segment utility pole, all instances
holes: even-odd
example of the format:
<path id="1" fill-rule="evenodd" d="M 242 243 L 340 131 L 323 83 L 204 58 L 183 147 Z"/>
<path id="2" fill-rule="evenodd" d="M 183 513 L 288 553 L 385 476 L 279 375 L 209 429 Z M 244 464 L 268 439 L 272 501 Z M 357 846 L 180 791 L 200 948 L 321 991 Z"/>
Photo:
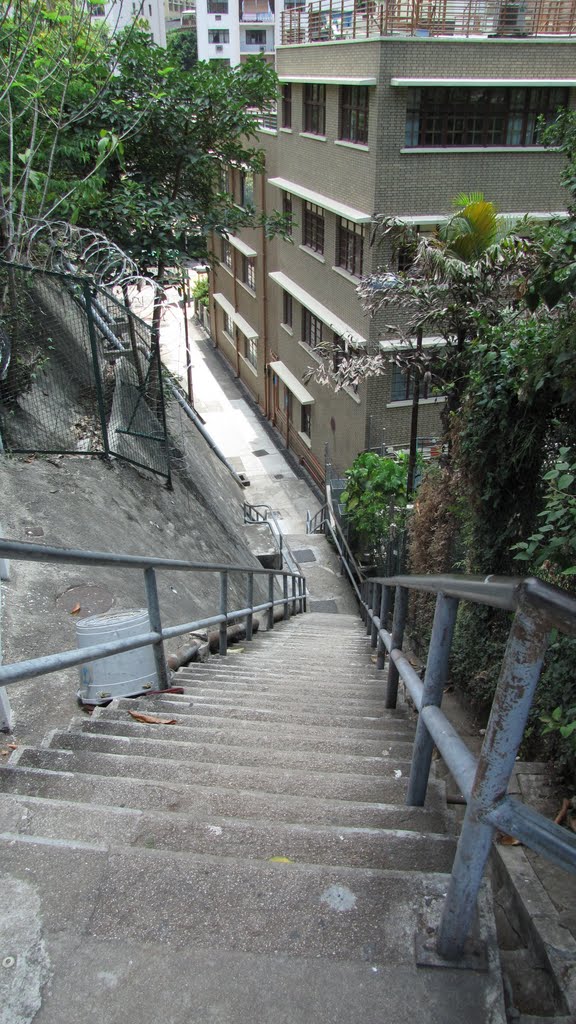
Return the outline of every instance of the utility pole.
<path id="1" fill-rule="evenodd" d="M 411 416 L 410 440 L 408 470 L 407 479 L 407 500 L 410 501 L 414 491 L 414 483 L 417 452 L 418 421 L 420 390 L 421 372 L 419 365 L 416 369 L 415 365 L 412 369 L 413 377 L 413 390 Z M 416 346 L 417 360 L 422 355 L 423 335 L 422 327 L 417 329 Z"/>

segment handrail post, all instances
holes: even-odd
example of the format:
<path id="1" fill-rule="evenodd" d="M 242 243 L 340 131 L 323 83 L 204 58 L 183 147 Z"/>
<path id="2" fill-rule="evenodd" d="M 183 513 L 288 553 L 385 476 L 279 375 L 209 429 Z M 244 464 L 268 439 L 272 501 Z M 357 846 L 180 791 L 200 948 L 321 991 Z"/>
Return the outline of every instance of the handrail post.
<path id="1" fill-rule="evenodd" d="M 271 631 L 274 627 L 274 608 L 273 604 L 274 596 L 274 577 L 271 573 L 268 578 L 268 600 L 271 606 L 268 608 L 267 621 L 267 629 Z"/>
<path id="2" fill-rule="evenodd" d="M 380 586 L 383 591 L 382 585 L 374 582 L 372 589 L 372 610 L 373 614 L 371 632 L 371 647 L 376 648 L 378 640 L 378 627 L 374 620 L 376 613 L 376 607 L 378 603 L 378 590 Z"/>
<path id="3" fill-rule="evenodd" d="M 407 614 L 408 600 L 408 589 L 397 585 L 396 590 L 391 642 L 391 652 L 396 649 L 401 650 Z M 396 664 L 390 656 L 385 706 L 388 710 L 396 707 L 397 701 L 399 674 Z"/>
<path id="4" fill-rule="evenodd" d="M 494 827 L 484 822 L 484 817 L 502 798 L 506 793 L 538 681 L 548 641 L 549 627 L 540 612 L 521 603 L 516 613 L 509 636 L 495 696 L 457 849 L 436 945 L 437 952 L 443 959 L 454 960 L 461 956 L 474 916 L 477 896 L 490 850 Z"/>
<path id="5" fill-rule="evenodd" d="M 290 613 L 288 597 L 288 578 L 285 574 L 283 577 L 283 599 L 284 603 L 283 610 L 283 617 L 286 622 L 290 617 Z"/>
<path id="6" fill-rule="evenodd" d="M 155 569 L 149 567 L 144 570 L 144 576 L 150 627 L 151 631 L 162 634 L 162 627 Z M 165 657 L 163 640 L 161 639 L 153 644 L 153 650 L 158 681 L 158 689 L 163 690 L 169 688 L 169 681 L 168 670 Z"/>
<path id="7" fill-rule="evenodd" d="M 437 599 L 425 674 L 421 710 L 428 705 L 441 706 L 444 687 L 448 672 L 448 664 L 459 601 L 455 598 L 449 597 L 440 592 Z M 425 801 L 434 744 L 421 713 L 418 720 L 412 758 L 411 772 L 406 799 L 406 804 L 410 806 L 423 806 Z"/>
<path id="8" fill-rule="evenodd" d="M 385 666 L 386 648 L 382 636 L 382 631 L 386 630 L 387 622 L 391 606 L 392 588 L 387 585 L 382 586 L 380 609 L 380 627 L 378 635 L 377 652 L 377 659 L 376 666 L 378 670 L 382 670 Z"/>
<path id="9" fill-rule="evenodd" d="M 227 624 L 228 602 L 228 574 L 225 570 L 220 572 L 220 614 L 226 616 L 219 626 L 219 652 L 220 656 L 226 656 L 227 652 Z"/>
<path id="10" fill-rule="evenodd" d="M 306 587 L 304 577 L 300 577 L 300 588 L 302 597 L 301 600 L 301 612 L 304 613 L 307 611 L 307 604 Z"/>
<path id="11" fill-rule="evenodd" d="M 374 584 L 369 580 L 366 585 L 366 590 L 367 596 L 366 603 L 367 607 L 366 612 L 366 635 L 371 635 L 372 629 L 372 622 L 370 612 L 374 610 Z"/>
<path id="12" fill-rule="evenodd" d="M 292 575 L 292 615 L 296 615 L 298 610 L 297 605 L 297 577 L 294 575 Z"/>
<path id="13" fill-rule="evenodd" d="M 253 637 L 253 614 L 254 600 L 253 596 L 254 592 L 254 576 L 252 572 L 249 572 L 247 582 L 247 598 L 246 600 L 247 606 L 250 610 L 246 617 L 246 641 L 252 641 Z"/>

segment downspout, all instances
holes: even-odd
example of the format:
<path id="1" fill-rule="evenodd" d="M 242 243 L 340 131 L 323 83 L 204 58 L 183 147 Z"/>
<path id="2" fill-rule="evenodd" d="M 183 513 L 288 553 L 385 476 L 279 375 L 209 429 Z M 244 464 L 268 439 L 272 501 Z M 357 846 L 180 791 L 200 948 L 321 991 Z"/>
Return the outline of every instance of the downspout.
<path id="1" fill-rule="evenodd" d="M 267 248 L 268 244 L 264 224 L 261 228 L 262 246 L 262 294 L 261 317 L 263 344 L 264 368 L 264 415 L 268 420 L 270 413 L 270 398 L 269 394 L 270 382 L 268 371 L 268 333 L 267 328 L 268 324 L 267 301 Z M 266 216 L 266 176 L 264 172 L 261 177 L 261 206 L 263 215 Z"/>
<path id="2" fill-rule="evenodd" d="M 235 247 L 231 245 L 232 255 L 233 287 L 233 299 L 235 312 L 238 313 L 237 272 L 238 253 Z M 235 335 L 236 369 L 236 374 L 237 378 L 240 378 L 240 357 L 238 345 L 238 336 L 237 327 L 235 323 L 234 328 Z"/>

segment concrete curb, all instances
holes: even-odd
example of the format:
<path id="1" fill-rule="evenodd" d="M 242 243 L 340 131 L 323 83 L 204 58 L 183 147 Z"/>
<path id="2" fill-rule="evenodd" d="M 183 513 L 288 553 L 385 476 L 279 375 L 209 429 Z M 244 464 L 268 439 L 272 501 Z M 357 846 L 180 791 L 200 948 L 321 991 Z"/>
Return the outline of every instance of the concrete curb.
<path id="1" fill-rule="evenodd" d="M 497 879 L 507 886 L 512 897 L 514 909 L 526 940 L 538 953 L 548 968 L 566 1005 L 559 1012 L 569 1014 L 569 1019 L 576 1019 L 576 943 L 570 931 L 560 923 L 557 910 L 521 847 L 495 846 L 493 848 L 493 868 Z"/>

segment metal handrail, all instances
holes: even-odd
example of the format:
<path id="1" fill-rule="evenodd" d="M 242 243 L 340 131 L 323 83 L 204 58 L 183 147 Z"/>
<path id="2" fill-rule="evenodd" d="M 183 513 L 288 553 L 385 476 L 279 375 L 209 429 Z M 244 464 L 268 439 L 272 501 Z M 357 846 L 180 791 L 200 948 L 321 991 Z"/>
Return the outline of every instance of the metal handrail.
<path id="1" fill-rule="evenodd" d="M 400 576 L 368 579 L 362 586 L 362 612 L 373 647 L 377 648 L 377 668 L 382 670 L 389 655 L 386 708 L 396 707 L 399 678 L 403 680 L 419 714 L 406 802 L 414 807 L 424 805 L 434 744 L 438 749 L 468 803 L 442 917 L 436 933 L 435 954 L 423 953 L 421 963 L 451 963 L 461 959 L 471 931 L 479 890 L 496 828 L 514 837 L 566 870 L 576 872 L 576 836 L 506 794 L 541 670 L 551 628 L 576 636 L 576 597 L 534 578 L 452 576 Z M 482 749 L 478 759 L 470 752 L 441 709 L 441 705 L 457 611 L 461 599 L 513 612 L 514 616 Z M 419 677 L 402 650 L 409 595 L 411 590 L 438 594 L 424 680 Z M 394 607 L 391 629 L 386 628 Z"/>
<path id="2" fill-rule="evenodd" d="M 277 515 L 268 504 L 252 504 L 243 502 L 244 518 L 245 523 L 262 523 L 268 525 L 273 539 L 279 553 L 291 572 L 297 575 L 301 575 L 300 567 L 292 552 L 279 523 Z"/>
<path id="3" fill-rule="evenodd" d="M 84 564 L 143 570 L 150 626 L 150 631 L 122 640 L 112 641 L 0 666 L 0 688 L 24 679 L 64 669 L 146 646 L 152 646 L 160 690 L 170 687 L 163 641 L 210 626 L 219 625 L 219 654 L 224 657 L 228 651 L 227 624 L 241 618 L 246 619 L 246 640 L 251 641 L 253 633 L 253 615 L 259 612 L 267 611 L 267 629 L 274 628 L 274 607 L 281 606 L 284 610 L 284 619 L 306 610 L 305 578 L 300 574 L 241 565 L 204 563 L 155 557 L 66 549 L 0 538 L 0 555 L 16 561 L 21 560 L 65 564 Z M 164 628 L 162 624 L 155 572 L 161 570 L 219 573 L 220 580 L 220 608 L 218 613 L 198 620 Z M 228 578 L 230 573 L 239 573 L 247 576 L 246 606 L 238 609 L 228 609 Z M 266 601 L 254 604 L 254 576 L 268 578 L 268 596 Z M 274 582 L 277 577 L 282 579 L 282 598 L 274 598 Z"/>

